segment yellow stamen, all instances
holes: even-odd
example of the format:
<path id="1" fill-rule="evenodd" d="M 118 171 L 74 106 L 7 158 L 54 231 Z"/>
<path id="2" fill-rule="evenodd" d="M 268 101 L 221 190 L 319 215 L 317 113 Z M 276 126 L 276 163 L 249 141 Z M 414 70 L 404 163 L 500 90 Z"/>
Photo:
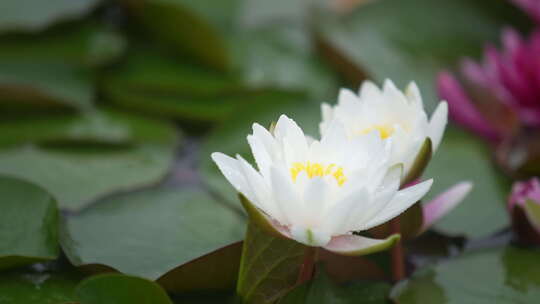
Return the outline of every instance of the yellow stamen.
<path id="1" fill-rule="evenodd" d="M 313 163 L 309 162 L 303 163 L 297 162 L 293 164 L 290 170 L 293 181 L 296 181 L 297 177 L 300 172 L 305 171 L 308 177 L 312 178 L 316 176 L 322 177 L 326 176 L 330 176 L 334 177 L 340 187 L 347 181 L 343 169 L 335 164 L 324 165 L 319 163 Z"/>
<path id="2" fill-rule="evenodd" d="M 391 136 L 394 132 L 394 127 L 393 127 L 389 125 L 376 125 L 369 127 L 358 132 L 356 133 L 359 135 L 363 135 L 371 132 L 375 130 L 378 130 L 381 138 L 385 139 Z"/>

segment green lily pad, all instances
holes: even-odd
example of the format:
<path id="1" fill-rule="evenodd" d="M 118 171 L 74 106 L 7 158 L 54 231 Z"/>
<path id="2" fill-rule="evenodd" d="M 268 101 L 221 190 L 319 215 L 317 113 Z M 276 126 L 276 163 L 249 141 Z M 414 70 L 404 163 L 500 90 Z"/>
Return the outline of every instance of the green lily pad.
<path id="1" fill-rule="evenodd" d="M 322 268 L 313 280 L 297 287 L 284 297 L 279 303 L 282 304 L 323 304 L 327 303 L 340 304 L 389 304 L 388 295 L 390 291 L 391 287 L 388 283 L 375 281 L 356 282 L 352 282 L 342 286 L 339 286 L 332 282 Z"/>
<path id="2" fill-rule="evenodd" d="M 53 23 L 63 20 L 75 19 L 86 14 L 100 2 L 99 0 L 81 0 L 77 1 L 67 0 L 53 0 L 45 2 L 38 0 L 4 0 L 0 5 L 0 32 L 11 31 L 31 31 L 35 32 L 43 29 Z"/>
<path id="3" fill-rule="evenodd" d="M 319 33 L 326 46 L 354 65 L 355 68 L 360 68 L 377 81 L 381 82 L 386 78 L 392 78 L 400 88 L 415 80 L 421 89 L 427 108 L 432 112 L 438 101 L 434 83 L 436 74 L 440 69 L 455 63 L 460 57 L 478 55 L 486 41 L 497 41 L 502 26 L 517 20 L 524 24 L 524 17 L 507 1 L 494 1 L 486 6 L 485 1 L 473 0 L 408 0 L 398 1 L 380 0 L 364 5 L 350 14 L 342 18 L 331 16 L 317 23 Z M 363 75 L 356 75 L 356 81 Z"/>
<path id="4" fill-rule="evenodd" d="M 42 143 L 87 143 L 119 145 L 130 145 L 140 143 L 156 143 L 167 144 L 175 141 L 176 132 L 173 126 L 165 122 L 108 110 L 93 110 L 78 114 L 64 114 L 30 117 L 0 122 L 0 146 L 22 144 L 33 142 Z"/>
<path id="5" fill-rule="evenodd" d="M 52 304 L 76 302 L 77 298 L 75 295 L 75 288 L 82 277 L 75 273 L 57 273 L 24 271 L 26 272 L 9 272 L 0 274 L 0 303 L 48 304 Z"/>
<path id="6" fill-rule="evenodd" d="M 429 165 L 423 176 L 434 179 L 434 184 L 424 201 L 428 201 L 433 197 L 460 181 L 467 180 L 474 182 L 474 188 L 462 203 L 435 224 L 436 229 L 452 235 L 463 235 L 471 238 L 485 236 L 497 232 L 510 224 L 506 213 L 505 200 L 510 186 L 503 184 L 502 178 L 492 164 L 489 158 L 489 151 L 477 139 L 461 130 L 450 128 L 446 133 L 441 145 Z"/>
<path id="7" fill-rule="evenodd" d="M 87 21 L 79 23 L 58 26 L 37 34 L 11 34 L 2 36 L 0 42 L 0 58 L 5 61 L 32 62 L 45 63 L 67 63 L 79 66 L 87 66 L 91 67 L 100 66 L 110 63 L 118 58 L 124 50 L 126 43 L 122 36 L 108 27 L 95 21 Z"/>
<path id="8" fill-rule="evenodd" d="M 227 245 L 242 239 L 245 226 L 243 219 L 235 212 L 214 200 L 205 193 L 194 190 L 155 189 L 135 192 L 111 197 L 95 204 L 78 214 L 67 217 L 61 236 L 62 247 L 72 264 L 79 266 L 105 265 L 126 274 L 134 275 L 153 280 L 163 277 L 167 272 Z M 193 282 L 184 282 L 185 286 L 203 279 L 196 276 L 206 274 L 207 272 L 192 273 Z M 182 282 L 170 283 L 174 285 L 182 286 Z M 233 259 L 222 263 L 234 263 Z M 215 284 L 210 279 L 209 284 Z M 231 277 L 224 274 L 224 278 Z"/>
<path id="9" fill-rule="evenodd" d="M 243 32 L 234 36 L 231 43 L 231 51 L 234 61 L 243 81 L 252 89 L 269 88 L 290 91 L 304 92 L 312 98 L 321 101 L 325 101 L 336 96 L 337 80 L 335 75 L 329 68 L 316 54 L 310 34 L 305 27 L 286 23 Z"/>
<path id="10" fill-rule="evenodd" d="M 0 58 L 0 109 L 15 110 L 29 110 L 46 109 L 52 107 L 67 107 L 79 109 L 88 109 L 92 107 L 94 90 L 92 86 L 92 73 L 86 69 L 63 63 L 29 62 L 16 62 L 9 59 L 4 59 Z M 54 77 L 51 77 L 51 71 L 54 71 Z"/>
<path id="11" fill-rule="evenodd" d="M 234 288 L 237 280 L 243 243 L 237 242 L 216 250 L 187 263 L 175 268 L 162 276 L 156 281 L 168 291 L 176 293 L 187 292 L 199 292 L 211 290 L 230 290 Z"/>
<path id="12" fill-rule="evenodd" d="M 514 303 L 535 303 L 540 296 L 540 273 L 536 270 L 540 269 L 540 252 L 509 247 L 502 249 L 492 249 L 466 254 L 458 258 L 417 271 L 411 278 L 397 285 L 392 292 L 392 298 L 400 304 L 419 303 L 476 303 L 480 304 L 487 303 L 509 304 Z"/>
<path id="13" fill-rule="evenodd" d="M 134 303 L 147 304 L 172 304 L 172 302 L 164 290 L 160 286 L 153 282 L 145 279 L 132 276 L 128 276 L 119 274 L 105 274 L 89 278 L 80 283 L 76 291 L 80 304 L 130 304 Z"/>
<path id="14" fill-rule="evenodd" d="M 0 222 L 0 270 L 46 260 L 55 259 L 58 255 L 58 212 L 54 198 L 47 192 L 33 184 L 6 176 L 0 176 Z"/>
<path id="15" fill-rule="evenodd" d="M 181 55 L 188 55 L 210 66 L 223 70 L 231 69 L 231 62 L 224 35 L 233 29 L 238 11 L 238 0 L 226 0 L 217 2 L 210 0 L 146 0 L 134 2 L 126 2 L 134 17 L 151 36 L 175 49 Z"/>
<path id="16" fill-rule="evenodd" d="M 174 144 L 157 144 L 149 143 L 130 146 L 108 146 L 98 145 L 50 146 L 26 145 L 16 146 L 0 150 L 0 174 L 5 174 L 29 180 L 49 191 L 57 200 L 60 208 L 65 209 L 76 210 L 95 200 L 112 192 L 127 190 L 156 183 L 166 175 L 173 160 Z"/>

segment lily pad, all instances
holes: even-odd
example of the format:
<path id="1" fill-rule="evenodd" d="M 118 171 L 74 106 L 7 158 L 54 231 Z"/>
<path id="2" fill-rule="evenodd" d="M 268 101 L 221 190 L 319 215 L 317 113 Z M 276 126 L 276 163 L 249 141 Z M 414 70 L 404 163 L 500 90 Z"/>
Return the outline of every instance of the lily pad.
<path id="1" fill-rule="evenodd" d="M 186 54 L 220 70 L 226 70 L 231 68 L 231 60 L 224 35 L 233 29 L 238 11 L 238 0 L 225 0 L 217 2 L 210 0 L 145 0 L 134 2 L 126 2 L 134 17 L 151 36 L 175 49 L 181 56 Z M 171 28 L 176 29 L 171 32 Z"/>
<path id="2" fill-rule="evenodd" d="M 436 229 L 449 234 L 466 236 L 471 238 L 485 236 L 497 232 L 510 224 L 506 213 L 505 200 L 510 186 L 503 183 L 503 178 L 493 166 L 489 158 L 489 150 L 472 136 L 458 129 L 448 129 L 440 147 L 430 163 L 424 175 L 427 178 L 434 178 L 433 186 L 425 201 L 429 201 L 432 197 L 460 181 L 465 180 L 473 182 L 474 188 L 462 203 L 435 224 Z"/>
<path id="3" fill-rule="evenodd" d="M 185 264 L 225 246 L 242 239 L 245 226 L 243 219 L 236 213 L 214 200 L 205 193 L 193 190 L 152 189 L 115 196 L 100 201 L 78 214 L 67 217 L 61 236 L 62 247 L 72 264 L 79 266 L 105 265 L 126 274 L 135 275 L 152 280 L 156 280 L 177 267 Z M 193 273 L 193 276 L 203 275 L 207 272 Z M 195 277 L 193 282 L 200 282 L 202 278 Z M 173 284 L 182 285 L 182 281 Z M 184 285 L 190 285 L 189 281 Z"/>
<path id="4" fill-rule="evenodd" d="M 58 212 L 54 198 L 47 192 L 33 184 L 6 176 L 0 176 L 0 222 L 0 269 L 10 268 L 42 261 L 55 259 L 58 255 Z"/>
<path id="5" fill-rule="evenodd" d="M 486 6 L 485 1 L 473 0 L 408 0 L 398 1 L 380 0 L 364 5 L 345 17 L 330 16 L 325 20 L 317 22 L 318 31 L 325 45 L 356 68 L 361 69 L 378 82 L 382 82 L 385 78 L 390 77 L 402 88 L 411 81 L 416 81 L 421 89 L 427 108 L 432 112 L 438 101 L 434 83 L 436 74 L 441 68 L 454 64 L 460 57 L 479 55 L 485 41 L 497 41 L 501 27 L 516 20 L 522 23 L 525 18 L 507 1 L 494 1 Z M 363 75 L 357 74 L 355 81 Z"/>
<path id="6" fill-rule="evenodd" d="M 127 43 L 120 34 L 103 24 L 92 20 L 90 21 L 80 22 L 73 24 L 57 26 L 38 34 L 15 34 L 3 35 L 0 42 L 0 58 L 5 61 L 72 64 L 77 66 L 98 67 L 112 62 L 117 59 L 123 52 Z"/>
<path id="7" fill-rule="evenodd" d="M 156 183 L 166 175 L 173 159 L 174 144 L 156 144 L 150 143 L 128 146 L 78 145 L 56 146 L 40 146 L 31 144 L 16 146 L 0 150 L 0 174 L 5 174 L 29 180 L 49 191 L 58 201 L 59 207 L 63 209 L 78 210 L 93 201 L 112 192 L 123 191 Z"/>
<path id="8" fill-rule="evenodd" d="M 230 290 L 234 288 L 237 280 L 243 243 L 237 242 L 215 250 L 216 251 L 212 252 L 180 266 L 170 271 L 159 278 L 157 282 L 168 291 L 176 293 L 185 292 L 192 292 L 214 290 Z"/>
<path id="9" fill-rule="evenodd" d="M 169 144 L 175 141 L 176 133 L 173 125 L 163 121 L 159 121 L 115 111 L 105 110 L 93 110 L 78 114 L 62 114 L 30 117 L 0 122 L 0 146 L 30 143 L 76 143 L 120 145 L 131 145 L 139 143 L 154 143 Z"/>
<path id="10" fill-rule="evenodd" d="M 23 272 L 13 272 L 3 273 L 0 277 L 0 303 L 48 304 L 76 302 L 77 298 L 75 295 L 75 288 L 82 276 L 75 273 L 67 273 L 57 272 L 53 273 L 47 272 L 25 271 Z"/>
<path id="11" fill-rule="evenodd" d="M 49 25 L 62 20 L 66 20 L 78 18 L 86 14 L 100 2 L 99 0 L 80 0 L 76 1 L 68 0 L 53 0 L 45 2 L 38 0 L 5 0 L 0 3 L 0 32 L 11 31 L 30 31 L 35 32 L 43 29 Z"/>
<path id="12" fill-rule="evenodd" d="M 313 280 L 297 287 L 284 297 L 280 304 L 323 304 L 327 303 L 340 304 L 389 304 L 388 295 L 390 291 L 391 287 L 388 283 L 375 281 L 353 282 L 340 286 L 332 282 L 322 268 Z"/>
<path id="13" fill-rule="evenodd" d="M 15 62 L 9 59 L 4 59 L 0 58 L 0 109 L 17 110 L 34 110 L 53 107 L 64 107 L 79 109 L 88 109 L 92 107 L 94 91 L 92 84 L 92 73 L 86 69 L 63 63 L 29 62 Z M 51 77 L 51 71 L 54 71 L 54 77 Z"/>
<path id="14" fill-rule="evenodd" d="M 147 304 L 173 304 L 164 290 L 160 286 L 153 282 L 145 279 L 132 276 L 128 276 L 119 274 L 106 274 L 92 277 L 80 283 L 76 291 L 80 304 L 130 304 L 134 303 Z"/>
<path id="15" fill-rule="evenodd" d="M 456 259 L 419 270 L 408 280 L 397 285 L 392 292 L 392 298 L 400 304 L 419 303 L 496 303 L 500 304 L 511 303 L 535 303 L 540 296 L 540 273 L 536 270 L 540 269 L 540 252 L 536 251 L 507 247 L 509 248 L 485 250 L 466 254 Z"/>

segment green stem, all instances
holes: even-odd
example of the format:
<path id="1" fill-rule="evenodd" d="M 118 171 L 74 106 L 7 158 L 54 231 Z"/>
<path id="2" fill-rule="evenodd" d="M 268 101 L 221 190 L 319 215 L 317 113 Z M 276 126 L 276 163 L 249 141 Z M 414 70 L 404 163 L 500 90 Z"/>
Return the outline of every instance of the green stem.
<path id="1" fill-rule="evenodd" d="M 399 281 L 405 278 L 405 270 L 404 255 L 402 242 L 400 239 L 394 246 L 391 251 L 392 267 L 392 277 L 395 282 Z M 392 234 L 401 232 L 400 226 L 399 217 L 394 219 L 390 222 L 391 230 Z"/>
<path id="2" fill-rule="evenodd" d="M 297 285 L 299 285 L 312 279 L 314 275 L 315 271 L 315 264 L 317 257 L 317 247 L 306 246 L 302 265 L 300 269 L 298 278 Z"/>

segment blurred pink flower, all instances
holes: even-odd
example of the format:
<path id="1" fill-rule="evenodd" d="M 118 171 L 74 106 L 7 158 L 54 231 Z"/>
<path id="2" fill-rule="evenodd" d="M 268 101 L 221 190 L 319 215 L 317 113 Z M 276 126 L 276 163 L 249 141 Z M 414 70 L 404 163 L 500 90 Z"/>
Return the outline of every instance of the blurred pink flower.
<path id="1" fill-rule="evenodd" d="M 513 228 L 517 235 L 520 241 L 540 245 L 540 179 L 536 177 L 526 181 L 516 182 L 513 186 L 508 202 L 508 208 L 511 215 Z"/>
<path id="2" fill-rule="evenodd" d="M 540 23 L 540 0 L 512 0 L 513 4 L 514 3 L 521 8 L 531 16 L 536 22 Z"/>
<path id="3" fill-rule="evenodd" d="M 486 47 L 483 62 L 480 64 L 468 59 L 462 61 L 460 77 L 464 79 L 463 86 L 453 75 L 446 71 L 441 72 L 438 76 L 437 82 L 439 94 L 448 101 L 450 116 L 458 123 L 492 142 L 497 143 L 520 127 L 540 128 L 540 30 L 534 32 L 528 40 L 524 40 L 517 32 L 511 29 L 507 29 L 503 33 L 502 38 L 503 50 L 499 51 L 493 46 Z"/>

